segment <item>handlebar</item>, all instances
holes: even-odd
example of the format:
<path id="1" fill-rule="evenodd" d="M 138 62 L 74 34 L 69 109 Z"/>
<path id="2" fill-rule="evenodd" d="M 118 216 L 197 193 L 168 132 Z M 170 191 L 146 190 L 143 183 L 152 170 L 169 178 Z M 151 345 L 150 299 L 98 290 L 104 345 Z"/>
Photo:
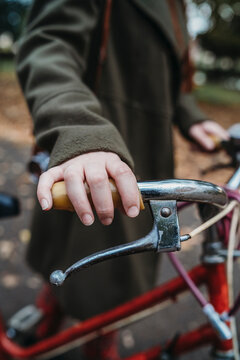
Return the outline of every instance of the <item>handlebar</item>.
<path id="1" fill-rule="evenodd" d="M 139 252 L 152 251 L 158 252 L 177 251 L 181 249 L 181 242 L 190 238 L 189 235 L 180 236 L 177 214 L 177 210 L 176 201 L 190 201 L 207 203 L 222 207 L 227 203 L 227 196 L 224 190 L 220 187 L 211 183 L 193 180 L 175 180 L 154 181 L 140 182 L 138 184 L 140 192 L 144 201 L 148 201 L 152 212 L 154 222 L 152 231 L 143 238 L 133 242 L 107 249 L 91 255 L 77 262 L 71 266 L 64 272 L 57 270 L 51 274 L 50 281 L 54 284 L 59 286 L 73 273 L 80 270 L 108 259 Z"/>
<path id="2" fill-rule="evenodd" d="M 155 200 L 171 200 L 182 201 L 197 202 L 213 204 L 213 205 L 221 207 L 225 206 L 227 202 L 227 196 L 224 190 L 220 187 L 209 182 L 202 181 L 196 180 L 190 180 L 172 179 L 170 180 L 139 182 L 138 186 L 144 201 Z"/>
<path id="3" fill-rule="evenodd" d="M 221 207 L 225 205 L 227 201 L 226 194 L 222 188 L 209 182 L 192 180 L 188 180 L 172 179 L 173 180 L 152 181 L 138 182 L 138 185 L 140 193 L 140 209 L 143 210 L 144 206 L 143 202 L 147 202 L 151 200 L 169 200 L 184 201 L 208 203 Z M 56 209 L 74 211 L 73 205 L 68 197 L 64 181 L 56 183 L 52 186 L 53 206 Z M 113 198 L 114 206 L 117 208 L 122 207 L 121 199 L 113 180 L 110 180 L 110 186 Z M 88 187 L 85 183 L 85 187 L 89 198 L 91 200 L 90 192 Z"/>
<path id="4" fill-rule="evenodd" d="M 229 199 L 224 190 L 220 187 L 211 183 L 202 181 L 173 179 L 175 180 L 152 181 L 138 182 L 142 202 L 148 202 L 151 208 L 154 221 L 153 228 L 151 232 L 143 238 L 131 243 L 129 243 L 99 252 L 83 259 L 69 267 L 65 272 L 58 270 L 51 274 L 51 282 L 57 285 L 61 285 L 65 280 L 69 276 L 74 272 L 107 259 L 128 254 L 146 251 L 173 251 L 180 250 L 181 241 L 185 241 L 191 237 L 189 234 L 180 236 L 178 223 L 176 202 L 180 201 L 208 203 L 220 207 L 224 207 Z M 240 126 L 229 128 L 230 138 L 229 142 L 221 142 L 221 146 L 225 149 L 232 158 L 232 165 L 239 165 L 237 170 L 227 184 L 227 188 L 236 189 L 240 184 Z M 54 187 L 52 189 L 54 201 L 54 207 L 64 209 L 73 210 L 73 206 L 67 197 L 66 189 L 64 183 L 61 185 L 55 184 L 63 189 L 63 198 L 67 201 L 68 205 L 62 204 L 60 208 L 58 205 L 58 195 Z"/>

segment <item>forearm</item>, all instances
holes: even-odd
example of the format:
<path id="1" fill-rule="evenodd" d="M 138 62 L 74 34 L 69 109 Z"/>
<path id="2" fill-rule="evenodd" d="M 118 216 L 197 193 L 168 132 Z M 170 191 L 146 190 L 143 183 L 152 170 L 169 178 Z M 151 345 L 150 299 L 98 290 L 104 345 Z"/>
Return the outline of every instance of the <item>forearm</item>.
<path id="1" fill-rule="evenodd" d="M 101 13 L 99 2 L 92 0 L 80 2 L 76 0 L 54 0 L 50 2 L 42 0 L 35 0 L 28 24 L 26 32 L 20 44 L 17 60 L 17 69 L 20 82 L 34 120 L 34 131 L 38 145 L 48 150 L 51 154 L 50 166 L 54 166 L 80 154 L 95 151 L 108 151 L 117 153 L 120 157 L 132 167 L 132 159 L 119 133 L 110 121 L 101 115 L 101 107 L 96 97 L 82 79 L 86 70 L 90 43 L 99 23 L 99 17 Z"/>

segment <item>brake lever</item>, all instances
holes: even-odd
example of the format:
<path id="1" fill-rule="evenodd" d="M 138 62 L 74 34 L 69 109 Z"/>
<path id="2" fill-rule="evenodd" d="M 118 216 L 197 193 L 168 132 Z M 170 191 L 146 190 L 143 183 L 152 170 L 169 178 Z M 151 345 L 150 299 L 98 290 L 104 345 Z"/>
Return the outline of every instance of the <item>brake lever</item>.
<path id="1" fill-rule="evenodd" d="M 178 251 L 181 247 L 181 241 L 189 240 L 191 236 L 188 234 L 180 237 L 178 217 L 177 216 L 177 201 L 192 201 L 196 202 L 209 203 L 218 207 L 225 207 L 227 200 L 227 196 L 223 189 L 213 184 L 201 181 L 172 179 L 174 180 L 153 181 L 138 183 L 139 189 L 145 201 L 149 203 L 153 218 L 153 229 L 148 235 L 136 241 L 104 250 L 89 256 L 77 262 L 68 268 L 65 272 L 57 270 L 51 274 L 50 279 L 51 283 L 59 286 L 74 272 L 111 258 L 147 251 L 166 252 Z"/>
<path id="2" fill-rule="evenodd" d="M 121 256 L 125 256 L 134 253 L 140 253 L 149 251 L 160 252 L 166 252 L 179 251 L 181 248 L 181 242 L 189 239 L 190 235 L 184 235 L 180 237 L 178 217 L 177 214 L 177 200 L 172 200 L 168 201 L 164 200 L 150 200 L 149 203 L 153 218 L 154 221 L 152 231 L 144 237 L 135 241 L 122 245 L 116 246 L 96 253 L 86 257 L 73 264 L 64 272 L 60 270 L 57 270 L 52 273 L 50 277 L 50 282 L 58 286 L 62 285 L 65 280 L 72 274 L 76 272 L 106 260 Z"/>

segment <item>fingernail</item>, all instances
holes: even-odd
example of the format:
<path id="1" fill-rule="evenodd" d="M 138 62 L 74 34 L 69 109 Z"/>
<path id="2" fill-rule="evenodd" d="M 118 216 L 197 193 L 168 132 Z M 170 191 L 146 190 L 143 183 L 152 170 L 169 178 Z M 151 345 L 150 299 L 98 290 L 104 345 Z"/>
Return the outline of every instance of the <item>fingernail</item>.
<path id="1" fill-rule="evenodd" d="M 84 214 L 82 217 L 82 221 L 84 225 L 88 226 L 92 224 L 94 221 L 93 217 L 89 214 Z"/>
<path id="2" fill-rule="evenodd" d="M 139 209 L 135 206 L 133 206 L 129 208 L 127 212 L 128 216 L 132 217 L 136 217 L 139 213 Z"/>
<path id="3" fill-rule="evenodd" d="M 110 217 L 108 218 L 101 219 L 101 222 L 105 225 L 110 225 L 111 224 L 113 219 Z"/>
<path id="4" fill-rule="evenodd" d="M 43 211 L 44 210 L 48 209 L 49 205 L 48 201 L 46 199 L 42 199 L 41 202 L 41 206 Z"/>

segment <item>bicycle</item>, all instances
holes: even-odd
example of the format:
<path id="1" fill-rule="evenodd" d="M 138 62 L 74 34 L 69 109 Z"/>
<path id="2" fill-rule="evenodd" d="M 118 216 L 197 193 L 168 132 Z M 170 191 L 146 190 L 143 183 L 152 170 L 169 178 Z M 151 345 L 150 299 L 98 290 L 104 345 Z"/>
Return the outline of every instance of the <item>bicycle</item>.
<path id="1" fill-rule="evenodd" d="M 175 299 L 184 291 L 189 290 L 199 303 L 208 319 L 208 323 L 189 332 L 175 337 L 163 346 L 159 345 L 126 358 L 124 360 L 139 360 L 170 359 L 206 344 L 213 345 L 212 355 L 214 359 L 238 359 L 238 347 L 232 319 L 240 307 L 240 293 L 234 301 L 230 299 L 226 271 L 226 258 L 228 258 L 228 272 L 230 277 L 232 270 L 232 258 L 240 256 L 239 243 L 234 247 L 235 236 L 237 229 L 239 214 L 240 195 L 237 189 L 240 184 L 240 128 L 230 130 L 231 138 L 229 143 L 224 144 L 237 169 L 224 189 L 216 185 L 206 182 L 190 180 L 171 180 L 156 182 L 143 182 L 138 184 L 142 196 L 145 202 L 149 203 L 153 215 L 154 223 L 152 231 L 146 236 L 140 240 L 94 254 L 74 264 L 64 272 L 58 270 L 52 274 L 51 281 L 57 285 L 61 285 L 67 278 L 75 272 L 109 258 L 145 251 L 167 252 L 170 259 L 178 272 L 179 276 L 134 299 L 107 312 L 86 320 L 55 335 L 27 347 L 21 346 L 14 341 L 14 337 L 4 329 L 4 325 L 0 319 L 0 356 L 1 360 L 14 359 L 48 359 L 89 341 L 103 334 L 108 333 L 134 321 L 144 318 L 147 314 L 156 312 L 163 301 Z M 202 262 L 187 273 L 178 260 L 173 252 L 180 250 L 182 242 L 186 241 L 207 228 L 207 232 L 203 246 Z M 203 203 L 200 210 L 204 223 L 188 234 L 180 235 L 177 212 L 191 203 Z M 15 324 L 15 333 L 24 328 L 28 330 L 37 320 L 25 314 L 19 316 Z M 198 288 L 202 284 L 206 284 L 209 300 L 205 298 Z M 70 203 L 64 203 L 63 207 L 71 207 Z M 211 213 L 211 218 L 206 220 Z"/>

